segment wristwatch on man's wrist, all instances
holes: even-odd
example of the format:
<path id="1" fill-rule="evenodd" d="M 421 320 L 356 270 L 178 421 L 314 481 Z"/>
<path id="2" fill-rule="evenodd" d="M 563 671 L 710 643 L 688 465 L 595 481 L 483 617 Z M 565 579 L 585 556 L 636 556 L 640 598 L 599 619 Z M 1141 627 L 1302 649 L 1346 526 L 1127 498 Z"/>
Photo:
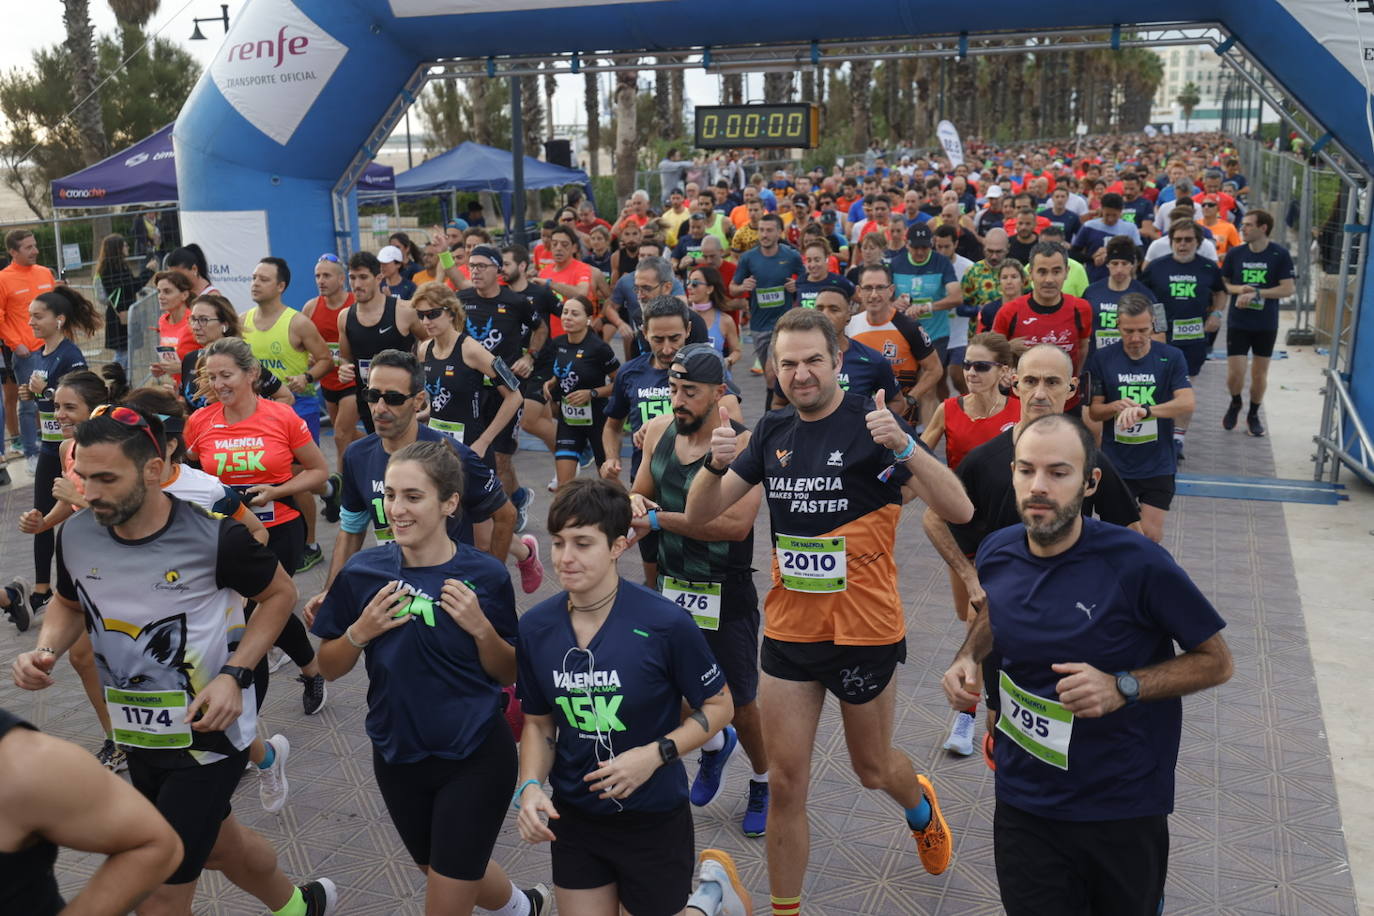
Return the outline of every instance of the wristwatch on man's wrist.
<path id="1" fill-rule="evenodd" d="M 239 666 L 227 665 L 222 666 L 218 673 L 228 675 L 232 677 L 241 689 L 246 689 L 252 686 L 254 681 L 254 671 L 249 668 Z"/>

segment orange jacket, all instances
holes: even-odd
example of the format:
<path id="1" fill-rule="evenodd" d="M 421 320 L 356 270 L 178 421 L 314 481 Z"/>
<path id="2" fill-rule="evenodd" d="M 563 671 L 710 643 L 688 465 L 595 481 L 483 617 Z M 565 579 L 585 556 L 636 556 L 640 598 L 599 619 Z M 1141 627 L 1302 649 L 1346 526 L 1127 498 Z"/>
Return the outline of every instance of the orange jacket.
<path id="1" fill-rule="evenodd" d="M 29 306 L 35 297 L 54 288 L 53 274 L 47 267 L 36 265 L 25 267 L 12 264 L 0 271 L 0 339 L 12 349 L 22 346 L 34 351 L 41 349 L 43 342 L 34 336 L 29 325 Z"/>

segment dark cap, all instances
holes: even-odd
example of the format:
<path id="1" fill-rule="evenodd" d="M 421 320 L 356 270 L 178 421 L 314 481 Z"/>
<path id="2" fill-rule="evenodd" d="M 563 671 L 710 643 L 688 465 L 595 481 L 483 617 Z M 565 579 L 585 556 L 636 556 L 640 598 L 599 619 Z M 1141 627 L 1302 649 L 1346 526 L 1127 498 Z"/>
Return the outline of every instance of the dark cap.
<path id="1" fill-rule="evenodd" d="M 830 211 L 823 211 L 821 215 L 821 220 L 824 222 L 837 222 L 838 214 L 832 210 Z"/>
<path id="2" fill-rule="evenodd" d="M 724 384 L 727 372 L 726 363 L 722 354 L 711 343 L 694 343 L 680 349 L 674 357 L 669 373 L 670 377 L 681 380 L 709 384 Z M 683 368 L 677 369 L 680 364 Z"/>
<path id="3" fill-rule="evenodd" d="M 932 247 L 933 233 L 927 222 L 919 222 L 909 227 L 906 236 L 908 245 L 914 247 L 923 247 L 928 248 Z"/>
<path id="4" fill-rule="evenodd" d="M 489 260 L 499 269 L 503 267 L 503 257 L 501 251 L 494 246 L 484 245 L 479 245 L 473 249 L 469 256 L 469 260 L 476 258 Z"/>
<path id="5" fill-rule="evenodd" d="M 699 211 L 693 211 L 689 218 L 692 220 L 703 220 L 707 217 L 703 212 Z"/>

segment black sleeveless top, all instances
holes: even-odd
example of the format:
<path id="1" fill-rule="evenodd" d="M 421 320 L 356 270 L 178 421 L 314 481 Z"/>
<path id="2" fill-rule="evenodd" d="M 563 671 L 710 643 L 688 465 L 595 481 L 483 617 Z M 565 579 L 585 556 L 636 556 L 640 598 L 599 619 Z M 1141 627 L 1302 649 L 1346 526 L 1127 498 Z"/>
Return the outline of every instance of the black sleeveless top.
<path id="1" fill-rule="evenodd" d="M 66 906 L 59 892 L 54 870 L 59 847 L 49 841 L 41 839 L 29 847 L 13 852 L 0 852 L 0 913 L 30 916 L 50 916 L 57 913 Z M 15 727 L 33 729 L 33 726 L 4 709 L 0 709 L 0 740 Z"/>
<path id="2" fill-rule="evenodd" d="M 415 339 L 412 335 L 400 333 L 397 327 L 396 314 L 398 298 L 388 295 L 385 299 L 382 317 L 375 326 L 364 326 L 358 319 L 356 306 L 350 308 L 346 319 L 345 332 L 354 360 L 369 360 L 384 349 L 396 349 L 405 352 L 413 352 Z"/>
<path id="3" fill-rule="evenodd" d="M 459 423 L 464 425 L 462 440 L 468 446 L 482 433 L 481 411 L 486 375 L 464 363 L 462 352 L 463 343 L 470 336 L 463 330 L 448 357 L 435 357 L 435 343 L 432 339 L 422 345 L 422 362 L 426 375 L 426 389 L 431 406 L 431 426 L 455 438 L 450 431 L 443 428 L 444 424 Z"/>
<path id="4" fill-rule="evenodd" d="M 743 541 L 699 541 L 665 530 L 660 532 L 658 557 L 659 571 L 665 575 L 697 582 L 718 582 L 748 577 L 752 573 L 753 541 L 752 531 Z M 657 502 L 665 511 L 685 512 L 688 491 L 695 476 L 702 468 L 706 455 L 688 465 L 681 464 L 675 452 L 677 425 L 675 419 L 664 430 L 651 457 L 651 474 L 656 486 Z M 737 433 L 745 431 L 746 427 L 732 420 L 732 426 Z"/>

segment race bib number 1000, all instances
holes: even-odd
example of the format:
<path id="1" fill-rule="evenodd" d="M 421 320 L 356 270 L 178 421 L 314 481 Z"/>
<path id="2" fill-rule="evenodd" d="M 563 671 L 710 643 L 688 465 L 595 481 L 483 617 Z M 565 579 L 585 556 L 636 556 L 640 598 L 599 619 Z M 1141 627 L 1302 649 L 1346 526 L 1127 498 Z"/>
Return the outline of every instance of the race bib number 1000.
<path id="1" fill-rule="evenodd" d="M 184 721 L 188 703 L 186 692 L 177 690 L 137 692 L 105 687 L 105 696 L 116 743 L 127 746 L 155 750 L 187 748 L 192 744 L 190 725 Z"/>
<path id="2" fill-rule="evenodd" d="M 845 537 L 805 538 L 777 535 L 775 553 L 781 581 L 786 589 L 793 591 L 815 593 L 834 593 L 846 590 L 847 571 Z"/>

